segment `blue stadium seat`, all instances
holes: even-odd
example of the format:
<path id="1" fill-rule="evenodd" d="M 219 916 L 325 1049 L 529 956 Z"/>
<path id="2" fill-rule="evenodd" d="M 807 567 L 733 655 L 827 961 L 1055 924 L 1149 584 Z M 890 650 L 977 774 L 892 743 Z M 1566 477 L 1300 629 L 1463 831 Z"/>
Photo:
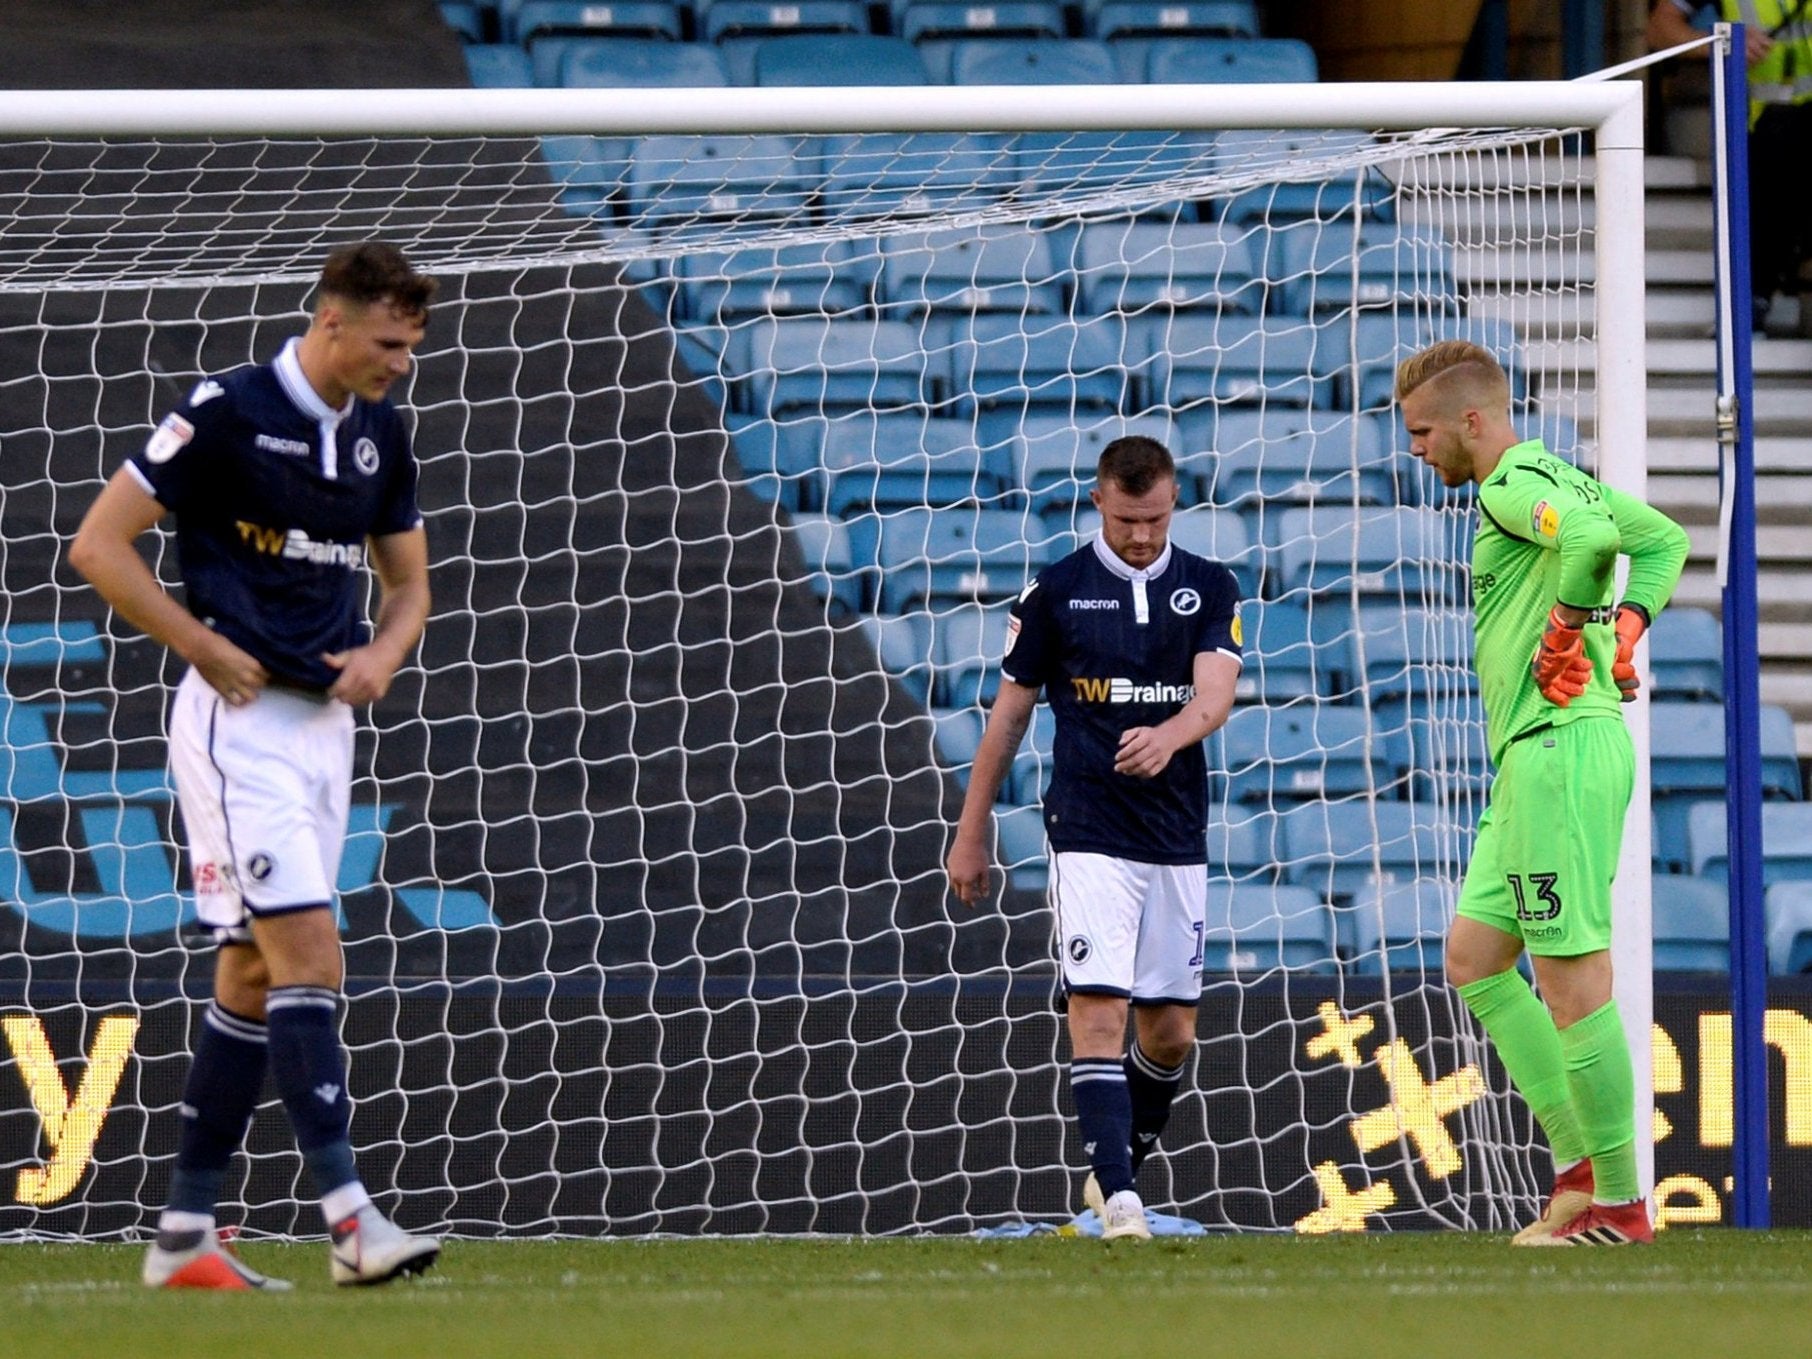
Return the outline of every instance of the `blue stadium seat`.
<path id="1" fill-rule="evenodd" d="M 1314 51 L 1305 41 L 1286 38 L 1179 38 L 1154 42 L 1148 54 L 1146 78 L 1151 83 L 1215 84 L 1220 83 L 1314 83 L 1320 78 Z"/>
<path id="2" fill-rule="evenodd" d="M 1247 603 L 1241 615 L 1247 626 L 1244 648 L 1244 664 L 1235 689 L 1236 701 L 1278 703 L 1294 698 L 1332 694 L 1332 671 L 1326 650 L 1311 639 L 1308 610 L 1300 604 L 1276 601 Z"/>
<path id="3" fill-rule="evenodd" d="M 1043 825 L 1042 810 L 1036 805 L 1012 806 L 997 804 L 994 809 L 999 860 L 1008 871 L 1012 885 L 1020 890 L 1041 891 L 1047 887 L 1049 851 Z"/>
<path id="4" fill-rule="evenodd" d="M 814 420 L 777 421 L 730 412 L 725 419 L 750 490 L 763 499 L 794 511 L 822 511 L 820 460 L 822 423 Z"/>
<path id="5" fill-rule="evenodd" d="M 603 138 L 580 135 L 545 136 L 540 142 L 542 159 L 553 182 L 558 186 L 563 208 L 576 215 L 608 217 L 614 210 L 612 201 L 626 179 L 629 139 Z"/>
<path id="6" fill-rule="evenodd" d="M 1728 783 L 1725 761 L 1724 705 L 1716 703 L 1656 700 L 1651 706 L 1651 781 L 1655 793 L 1723 796 Z M 1798 800 L 1803 796 L 1792 719 L 1784 707 L 1763 703 L 1759 712 L 1763 797 Z"/>
<path id="7" fill-rule="evenodd" d="M 981 604 L 963 604 L 926 615 L 934 673 L 934 693 L 940 702 L 952 707 L 987 707 L 992 704 L 1000 679 L 999 669 L 1007 638 L 1010 600 Z"/>
<path id="8" fill-rule="evenodd" d="M 1011 599 L 1047 561 L 1044 552 L 1024 539 L 1025 516 L 1018 511 L 960 507 L 939 509 L 918 508 L 861 516 L 850 522 L 851 541 L 858 561 L 872 562 L 880 576 L 877 607 L 884 612 L 905 612 L 914 607 L 937 606 L 937 601 L 960 602 Z"/>
<path id="9" fill-rule="evenodd" d="M 1653 967 L 1658 971 L 1728 972 L 1729 963 L 1729 906 L 1727 889 L 1720 883 L 1684 875 L 1659 875 L 1651 880 L 1651 916 Z"/>
<path id="10" fill-rule="evenodd" d="M 1042 37 L 1059 38 L 1065 36 L 1065 20 L 1062 5 L 1051 0 L 1007 0 L 1003 3 L 978 5 L 962 0 L 896 0 L 892 7 L 892 30 L 914 44 L 932 48 L 941 78 L 948 78 L 950 47 L 954 42 L 974 37 Z"/>
<path id="11" fill-rule="evenodd" d="M 1138 130 L 1114 132 L 1045 132 L 1020 134 L 1014 141 L 1018 179 L 1030 192 L 1056 187 L 1074 192 L 1154 182 L 1194 170 L 1205 174 L 1212 168 L 1218 134 L 1211 130 L 1171 131 Z M 1163 201 L 1130 208 L 1144 218 L 1181 221 L 1196 221 L 1194 208 Z"/>
<path id="12" fill-rule="evenodd" d="M 1477 676 L 1473 666 L 1473 620 L 1469 609 L 1427 607 L 1411 602 L 1400 605 L 1361 604 L 1340 666 L 1349 688 L 1362 691 L 1367 706 L 1405 700 L 1418 705 L 1472 698 L 1478 692 Z"/>
<path id="13" fill-rule="evenodd" d="M 696 11 L 700 38 L 707 43 L 720 43 L 729 40 L 816 33 L 868 33 L 869 23 L 865 6 L 858 0 L 698 0 Z"/>
<path id="14" fill-rule="evenodd" d="M 930 703 L 934 674 L 930 659 L 929 618 L 924 612 L 900 615 L 863 613 L 858 620 L 863 632 L 873 647 L 882 667 L 922 704 Z"/>
<path id="15" fill-rule="evenodd" d="M 869 304 L 868 282 L 875 268 L 873 257 L 861 258 L 851 241 L 837 240 L 713 252 L 686 252 L 677 259 L 678 293 L 684 317 L 693 322 L 724 324 L 740 318 L 791 315 L 855 316 Z"/>
<path id="16" fill-rule="evenodd" d="M 1129 312 L 1154 308 L 1240 312 L 1257 315 L 1263 308 L 1265 294 L 1248 232 L 1204 223 L 1163 224 L 1147 221 L 1111 220 L 1084 225 L 1076 242 L 1078 309 L 1088 313 Z"/>
<path id="17" fill-rule="evenodd" d="M 560 73 L 561 85 L 574 88 L 711 88 L 727 86 L 730 81 L 719 52 L 703 45 L 651 39 L 622 38 L 571 50 L 565 58 Z"/>
<path id="18" fill-rule="evenodd" d="M 1036 415 L 1027 417 L 1009 443 L 1012 483 L 1025 496 L 1034 514 L 1045 516 L 1054 511 L 1088 502 L 1100 456 L 1109 442 L 1126 435 L 1143 435 L 1169 445 L 1171 427 L 1167 415 L 1157 413 L 1132 417 L 1110 416 L 1083 425 L 1069 415 Z"/>
<path id="19" fill-rule="evenodd" d="M 1017 316 L 987 313 L 957 319 L 950 334 L 951 390 L 965 412 L 974 411 L 985 443 L 998 431 L 1003 440 L 1034 414 L 1063 415 L 1079 424 L 1101 422 L 1115 412 L 1138 408 L 1133 395 L 1136 372 L 1129 359 L 1124 323 L 1117 317 Z"/>
<path id="20" fill-rule="evenodd" d="M 1253 38 L 1258 36 L 1255 5 L 1248 0 L 1139 0 L 1085 0 L 1081 7 L 1083 33 L 1109 43 L 1124 83 L 1144 83 L 1148 69 L 1150 48 L 1155 41 L 1187 37 Z"/>
<path id="21" fill-rule="evenodd" d="M 1812 970 L 1812 883 L 1788 880 L 1768 889 L 1765 895 L 1764 908 L 1766 918 L 1770 973 L 1783 976 L 1796 976 Z"/>
<path id="22" fill-rule="evenodd" d="M 487 42 L 487 36 L 483 13 L 478 5 L 470 0 L 440 0 L 437 8 L 443 22 L 461 37 L 462 42 L 470 44 L 481 44 Z"/>
<path id="23" fill-rule="evenodd" d="M 1169 541 L 1181 549 L 1223 564 L 1234 574 L 1242 601 L 1255 598 L 1258 592 L 1260 553 L 1258 546 L 1252 541 L 1245 521 L 1235 512 L 1208 506 L 1197 506 L 1178 510 L 1171 519 Z"/>
<path id="24" fill-rule="evenodd" d="M 1149 314 L 1128 319 L 1129 330 L 1138 337 L 1132 344 L 1151 363 L 1152 403 L 1183 407 L 1196 403 L 1271 405 L 1334 408 L 1340 380 L 1347 371 L 1349 352 L 1344 331 L 1331 325 L 1316 327 L 1301 319 L 1186 313 L 1173 315 Z"/>
<path id="25" fill-rule="evenodd" d="M 1182 449 L 1178 469 L 1197 481 L 1197 498 L 1221 506 L 1242 507 L 1254 502 L 1274 506 L 1308 502 L 1392 505 L 1408 500 L 1397 478 L 1398 464 L 1413 465 L 1392 451 L 1380 417 L 1266 404 L 1255 407 L 1210 406 L 1185 413 L 1178 422 Z"/>
<path id="26" fill-rule="evenodd" d="M 914 86 L 932 83 L 918 50 L 902 38 L 852 31 L 769 38 L 754 48 L 753 83 L 758 86 L 791 87 L 842 85 L 875 86 Z"/>
<path id="27" fill-rule="evenodd" d="M 1405 788 L 1411 798 L 1432 805 L 1456 809 L 1483 808 L 1492 776 L 1483 707 L 1476 693 L 1464 693 L 1417 705 L 1395 706 L 1377 716 L 1378 733 L 1391 762 L 1395 782 Z"/>
<path id="28" fill-rule="evenodd" d="M 1350 935 L 1352 967 L 1361 972 L 1408 971 L 1439 976 L 1442 969 L 1445 937 L 1458 887 L 1432 880 L 1411 880 L 1369 885 L 1359 890 L 1350 906 L 1340 914 L 1339 926 Z"/>
<path id="29" fill-rule="evenodd" d="M 985 724 L 985 715 L 975 707 L 953 708 L 933 707 L 928 710 L 934 724 L 934 738 L 939 755 L 946 766 L 958 772 L 959 777 L 966 785 L 968 770 L 973 761 Z"/>
<path id="30" fill-rule="evenodd" d="M 1382 790 L 1388 785 L 1389 771 L 1371 739 L 1368 714 L 1358 708 L 1320 703 L 1279 706 L 1236 707 L 1217 736 L 1209 768 L 1224 771 L 1219 777 L 1229 802 L 1257 801 L 1273 807 L 1296 800 L 1315 799 Z"/>
<path id="31" fill-rule="evenodd" d="M 1207 828 L 1207 859 L 1212 875 L 1269 884 L 1275 881 L 1277 865 L 1283 857 L 1278 815 L 1269 809 L 1251 804 L 1211 808 Z"/>
<path id="32" fill-rule="evenodd" d="M 1084 27 L 1092 36 L 1104 40 L 1122 36 L 1153 35 L 1250 38 L 1261 36 L 1256 0 L 1083 0 L 1081 11 Z"/>
<path id="33" fill-rule="evenodd" d="M 1765 801 L 1760 806 L 1762 848 L 1761 865 L 1764 887 L 1783 881 L 1812 879 L 1812 801 Z M 1698 876 L 1722 883 L 1728 881 L 1727 804 L 1722 799 L 1695 802 L 1688 811 L 1687 834 L 1690 872 Z"/>
<path id="34" fill-rule="evenodd" d="M 1357 158 L 1376 145 L 1371 134 L 1347 129 L 1242 130 L 1223 131 L 1217 142 L 1217 167 L 1229 175 L 1264 176 L 1263 184 L 1235 192 L 1214 204 L 1214 216 L 1223 221 L 1245 224 L 1261 221 L 1273 225 L 1313 220 L 1335 231 L 1343 217 L 1350 228 L 1355 211 L 1366 219 L 1389 220 L 1395 218 L 1395 187 L 1378 167 L 1361 170 Z"/>
<path id="35" fill-rule="evenodd" d="M 677 42 L 684 34 L 680 7 L 671 0 L 612 0 L 608 3 L 596 3 L 592 0 L 526 0 L 521 4 L 500 14 L 506 40 L 526 47 L 537 64 L 541 60 L 537 49 L 551 38 L 555 40 L 583 35 L 605 35 L 663 37 Z M 551 69 L 557 79 L 558 65 Z"/>
<path id="36" fill-rule="evenodd" d="M 1011 494 L 1005 478 L 986 462 L 975 444 L 973 427 L 965 421 L 928 417 L 918 412 L 878 413 L 859 411 L 836 418 L 825 426 L 822 444 L 822 505 L 827 513 L 842 516 L 856 510 L 958 505 L 969 501 L 1004 508 Z"/>
<path id="37" fill-rule="evenodd" d="M 1055 37 L 1008 38 L 994 37 L 955 41 L 949 52 L 951 85 L 986 85 L 1117 84 L 1119 74 L 1107 46 L 1092 40 Z"/>
<path id="38" fill-rule="evenodd" d="M 798 221 L 804 218 L 814 185 L 794 139 L 774 136 L 694 136 L 661 135 L 642 138 L 632 151 L 628 185 L 628 207 L 636 225 L 664 223 L 679 227 L 729 218 Z"/>
<path id="39" fill-rule="evenodd" d="M 1037 805 L 1049 787 L 1052 773 L 1055 730 L 1054 714 L 1048 703 L 1041 702 L 1034 708 L 1032 721 L 1011 768 L 1009 779 L 1010 801 L 1020 805 Z"/>
<path id="40" fill-rule="evenodd" d="M 928 409 L 935 402 L 917 332 L 909 323 L 803 316 L 757 320 L 749 329 L 749 366 L 744 385 L 752 412 L 770 415 L 803 408 L 819 414 L 888 409 Z"/>
<path id="41" fill-rule="evenodd" d="M 818 514 L 793 515 L 792 537 L 804 560 L 806 571 L 805 580 L 820 597 L 854 614 L 863 605 L 861 574 L 856 564 L 849 527 L 840 521 Z M 783 580 L 791 581 L 783 572 Z"/>
<path id="42" fill-rule="evenodd" d="M 1330 908 L 1305 887 L 1209 879 L 1203 965 L 1204 972 L 1252 975 L 1280 971 L 1328 974 L 1337 970 Z"/>
<path id="43" fill-rule="evenodd" d="M 1315 800 L 1284 809 L 1280 816 L 1283 880 L 1308 886 L 1328 900 L 1345 900 L 1368 886 L 1395 884 L 1433 875 L 1442 868 L 1463 868 L 1472 835 L 1436 808 L 1411 802 L 1355 798 L 1342 801 Z"/>
<path id="44" fill-rule="evenodd" d="M 533 70 L 527 51 L 513 44 L 468 44 L 463 47 L 463 54 L 472 85 L 479 88 L 526 88 L 534 85 Z"/>
<path id="45" fill-rule="evenodd" d="M 1408 227 L 1394 222 L 1354 221 L 1298 221 L 1275 231 L 1265 266 L 1279 313 L 1305 316 L 1333 310 L 1394 304 L 1409 307 L 1426 304 L 1427 298 L 1457 298 L 1452 246 L 1437 229 Z"/>
<path id="46" fill-rule="evenodd" d="M 1654 698 L 1723 701 L 1723 640 L 1721 624 L 1715 614 L 1701 608 L 1676 606 L 1663 609 L 1647 635 Z"/>
<path id="47" fill-rule="evenodd" d="M 1277 524 L 1271 563 L 1278 573 L 1277 587 L 1285 592 L 1302 591 L 1334 599 L 1317 599 L 1323 606 L 1356 596 L 1360 602 L 1399 602 L 1403 597 L 1433 599 L 1460 589 L 1466 525 L 1434 511 L 1412 507 L 1319 505 L 1290 507 L 1265 522 Z"/>
<path id="48" fill-rule="evenodd" d="M 1061 312 L 1064 308 L 1066 275 L 1059 273 L 1048 235 L 1017 224 L 947 229 L 921 234 L 889 236 L 884 242 L 876 286 L 877 306 L 884 316 L 914 316 L 935 310 L 962 313 L 1001 311 L 1014 315 Z"/>
<path id="49" fill-rule="evenodd" d="M 893 135 L 829 136 L 821 140 L 824 169 L 821 204 L 826 215 L 844 218 L 946 210 L 958 207 L 982 207 L 998 201 L 1016 182 L 1017 170 L 1007 137 L 989 134 L 923 132 Z"/>

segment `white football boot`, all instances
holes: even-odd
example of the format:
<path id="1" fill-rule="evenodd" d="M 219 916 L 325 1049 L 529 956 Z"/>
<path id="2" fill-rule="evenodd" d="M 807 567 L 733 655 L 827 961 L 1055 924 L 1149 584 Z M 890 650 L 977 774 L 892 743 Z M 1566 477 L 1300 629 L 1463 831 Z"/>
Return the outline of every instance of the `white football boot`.
<path id="1" fill-rule="evenodd" d="M 418 1274 L 433 1265 L 442 1247 L 438 1239 L 408 1234 L 389 1221 L 369 1203 L 331 1229 L 331 1276 L 337 1285 L 377 1285 L 405 1275 Z"/>
<path id="2" fill-rule="evenodd" d="M 240 1290 L 289 1291 L 292 1287 L 291 1282 L 265 1276 L 250 1268 L 222 1243 L 217 1233 L 195 1228 L 191 1231 L 160 1231 L 144 1260 L 141 1277 L 146 1286 L 156 1288 L 189 1288 L 219 1290 Z"/>

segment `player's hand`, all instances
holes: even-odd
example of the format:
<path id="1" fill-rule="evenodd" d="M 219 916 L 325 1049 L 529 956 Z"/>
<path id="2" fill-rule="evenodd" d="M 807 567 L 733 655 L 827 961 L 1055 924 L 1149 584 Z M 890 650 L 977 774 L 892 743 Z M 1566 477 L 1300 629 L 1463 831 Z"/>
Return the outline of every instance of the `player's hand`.
<path id="1" fill-rule="evenodd" d="M 1175 752 L 1175 748 L 1165 739 L 1156 727 L 1135 727 L 1126 730 L 1122 735 L 1116 755 L 1114 768 L 1116 773 L 1141 778 L 1151 778 L 1162 772 Z"/>
<path id="2" fill-rule="evenodd" d="M 986 899 L 989 893 L 991 873 L 988 852 L 980 843 L 960 838 L 953 844 L 946 861 L 946 865 L 950 890 L 966 905 L 972 906 Z"/>
<path id="3" fill-rule="evenodd" d="M 322 659 L 331 667 L 339 672 L 339 677 L 328 690 L 330 696 L 355 706 L 378 701 L 386 695 L 399 664 L 377 645 L 367 645 L 336 653 L 324 653 Z"/>
<path id="4" fill-rule="evenodd" d="M 1558 606 L 1550 612 L 1547 624 L 1531 665 L 1532 674 L 1542 694 L 1558 706 L 1565 707 L 1584 693 L 1592 672 L 1592 663 L 1584 652 L 1583 626 L 1570 623 L 1561 615 Z"/>
<path id="5" fill-rule="evenodd" d="M 1640 687 L 1640 678 L 1634 663 L 1634 650 L 1649 626 L 1649 616 L 1641 606 L 1626 603 L 1618 607 L 1615 620 L 1616 649 L 1612 674 L 1623 702 L 1635 701 Z"/>
<path id="6" fill-rule="evenodd" d="M 269 673 L 257 660 L 225 637 L 213 633 L 205 654 L 194 658 L 192 663 L 203 678 L 229 706 L 241 707 L 255 700 L 269 681 Z"/>

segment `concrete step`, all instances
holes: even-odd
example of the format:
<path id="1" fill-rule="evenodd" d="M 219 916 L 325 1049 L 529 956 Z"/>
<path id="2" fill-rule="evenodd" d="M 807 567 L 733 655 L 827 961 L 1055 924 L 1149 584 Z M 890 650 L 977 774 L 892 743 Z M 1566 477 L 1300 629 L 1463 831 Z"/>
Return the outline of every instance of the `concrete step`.
<path id="1" fill-rule="evenodd" d="M 1812 592 L 1807 589 L 1807 573 L 1802 567 L 1760 567 L 1757 573 L 1758 611 L 1761 622 L 1795 624 L 1812 623 Z M 1716 610 L 1721 606 L 1721 591 L 1716 581 L 1713 558 L 1707 556 L 1697 561 L 1690 561 L 1682 576 L 1674 598 L 1677 603 Z"/>
<path id="2" fill-rule="evenodd" d="M 1691 380 L 1703 384 L 1706 392 L 1716 391 L 1717 344 L 1713 339 L 1702 336 L 1696 338 L 1650 337 L 1645 346 L 1646 370 L 1654 377 Z M 1757 379 L 1781 378 L 1800 385 L 1808 395 L 1808 410 L 1812 412 L 1812 339 L 1769 339 L 1752 344 L 1751 365 Z M 1526 361 L 1530 367 L 1569 372 L 1595 372 L 1599 350 L 1595 341 L 1575 337 L 1536 341 L 1526 345 Z"/>
<path id="3" fill-rule="evenodd" d="M 1762 570 L 1793 565 L 1812 564 L 1812 535 L 1800 524 L 1789 525 L 1758 523 L 1756 530 L 1756 554 Z M 1692 544 L 1690 556 L 1708 563 L 1715 560 L 1718 544 L 1718 532 L 1716 522 L 1708 523 L 1689 523 L 1684 525 Z"/>
<path id="4" fill-rule="evenodd" d="M 1648 461 L 1651 475 L 1658 472 L 1699 473 L 1716 476 L 1718 455 L 1716 442 L 1700 437 L 1655 436 L 1651 434 L 1648 444 Z M 1754 449 L 1754 460 L 1758 476 L 1773 474 L 1812 474 L 1812 437 L 1771 437 L 1756 439 Z"/>
<path id="5" fill-rule="evenodd" d="M 1719 481 L 1716 475 L 1652 474 L 1648 478 L 1646 500 L 1683 524 L 1713 523 L 1717 522 Z M 1804 529 L 1812 512 L 1812 478 L 1789 476 L 1757 476 L 1755 495 L 1758 525 L 1786 527 L 1812 538 Z"/>

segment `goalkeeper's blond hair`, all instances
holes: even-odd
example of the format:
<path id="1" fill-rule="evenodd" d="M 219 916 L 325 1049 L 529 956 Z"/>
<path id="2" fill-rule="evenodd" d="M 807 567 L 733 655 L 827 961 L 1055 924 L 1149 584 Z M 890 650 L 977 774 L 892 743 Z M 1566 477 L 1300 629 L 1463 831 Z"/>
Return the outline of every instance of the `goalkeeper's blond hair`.
<path id="1" fill-rule="evenodd" d="M 1396 370 L 1395 395 L 1399 402 L 1431 382 L 1439 384 L 1442 396 L 1463 398 L 1466 404 L 1508 412 L 1510 401 L 1509 381 L 1502 365 L 1488 349 L 1467 340 L 1444 340 L 1428 346 L 1400 362 Z"/>

